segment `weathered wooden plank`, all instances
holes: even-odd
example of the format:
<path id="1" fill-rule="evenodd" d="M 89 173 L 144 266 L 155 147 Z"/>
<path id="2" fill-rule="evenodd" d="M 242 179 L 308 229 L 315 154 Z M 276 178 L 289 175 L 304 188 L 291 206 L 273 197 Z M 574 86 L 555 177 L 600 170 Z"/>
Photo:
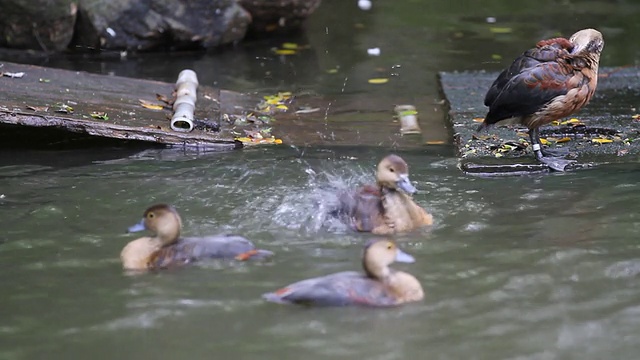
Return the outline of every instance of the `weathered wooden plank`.
<path id="1" fill-rule="evenodd" d="M 214 132 L 197 128 L 189 133 L 174 132 L 169 128 L 171 112 L 170 105 L 161 110 L 148 109 L 142 106 L 139 99 L 161 104 L 156 98 L 156 94 L 170 98 L 175 84 L 138 79 L 101 75 L 3 62 L 0 72 L 15 73 L 24 72 L 25 76 L 18 78 L 5 76 L 0 78 L 0 124 L 4 124 L 62 129 L 72 132 L 107 138 L 145 141 L 173 146 L 193 146 L 212 149 L 230 149 L 242 147 L 242 143 L 236 141 L 228 128 L 221 124 L 220 131 Z M 243 95 L 217 89 L 201 85 L 198 89 L 198 100 L 196 106 L 196 118 L 209 120 L 220 124 L 221 104 L 221 97 L 231 98 L 237 102 L 244 99 Z M 103 120 L 91 117 L 91 113 L 106 113 L 109 119 Z M 73 112 L 64 113 L 59 111 L 63 105 L 73 107 Z"/>

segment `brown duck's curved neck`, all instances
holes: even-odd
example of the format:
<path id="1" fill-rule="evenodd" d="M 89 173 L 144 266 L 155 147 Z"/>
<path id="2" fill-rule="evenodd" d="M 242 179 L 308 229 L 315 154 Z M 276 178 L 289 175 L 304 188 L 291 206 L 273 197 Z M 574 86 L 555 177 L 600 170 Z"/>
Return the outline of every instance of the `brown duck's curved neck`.
<path id="1" fill-rule="evenodd" d="M 374 269 L 367 261 L 366 258 L 363 258 L 362 263 L 364 271 L 367 277 L 375 280 L 379 280 L 383 281 L 388 277 L 390 273 L 390 269 L 387 267 L 379 267 Z"/>
<path id="2" fill-rule="evenodd" d="M 365 273 L 368 278 L 374 279 L 378 279 L 378 276 L 371 271 L 368 266 L 365 259 L 363 259 L 362 262 L 363 268 Z"/>
<path id="3" fill-rule="evenodd" d="M 154 238 L 159 244 L 162 248 L 162 246 L 167 246 L 176 243 L 178 240 L 180 235 L 180 231 L 178 230 L 174 230 L 172 231 L 164 232 L 157 234 Z"/>
<path id="4" fill-rule="evenodd" d="M 173 218 L 162 221 L 158 223 L 155 229 L 155 237 L 161 244 L 161 246 L 165 246 L 173 244 L 177 242 L 180 236 L 182 224 L 180 217 L 176 214 L 169 214 L 174 216 Z"/>

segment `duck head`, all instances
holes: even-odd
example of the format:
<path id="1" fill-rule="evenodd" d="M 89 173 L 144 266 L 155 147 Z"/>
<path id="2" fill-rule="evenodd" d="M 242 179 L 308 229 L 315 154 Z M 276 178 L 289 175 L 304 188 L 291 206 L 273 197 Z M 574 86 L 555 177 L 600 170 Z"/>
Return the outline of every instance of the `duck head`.
<path id="1" fill-rule="evenodd" d="M 400 156 L 394 155 L 389 155 L 382 159 L 378 165 L 377 170 L 376 177 L 378 185 L 387 188 L 395 190 L 400 189 L 409 194 L 414 194 L 417 190 L 411 183 L 408 173 L 408 165 Z"/>
<path id="2" fill-rule="evenodd" d="M 148 230 L 154 234 L 154 237 L 159 239 L 163 245 L 167 245 L 173 243 L 179 238 L 182 225 L 181 219 L 175 208 L 166 204 L 157 204 L 148 208 L 144 213 L 142 220 L 138 223 L 128 228 L 129 233 Z"/>
<path id="3" fill-rule="evenodd" d="M 598 31 L 594 29 L 583 29 L 572 35 L 569 40 L 575 46 L 572 50 L 572 54 L 577 55 L 588 55 L 598 60 L 604 46 L 604 42 L 602 34 Z"/>
<path id="4" fill-rule="evenodd" d="M 387 277 L 390 273 L 389 265 L 395 262 L 413 263 L 415 261 L 414 257 L 406 253 L 399 249 L 394 241 L 388 240 L 378 240 L 370 240 L 365 246 L 363 256 L 363 267 L 367 275 L 372 278 L 383 279 Z"/>

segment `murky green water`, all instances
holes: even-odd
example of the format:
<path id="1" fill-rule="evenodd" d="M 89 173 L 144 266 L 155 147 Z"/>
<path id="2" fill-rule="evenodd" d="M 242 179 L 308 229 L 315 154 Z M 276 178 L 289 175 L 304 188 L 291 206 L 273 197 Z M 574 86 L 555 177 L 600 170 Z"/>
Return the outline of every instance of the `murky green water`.
<path id="1" fill-rule="evenodd" d="M 399 237 L 402 247 L 417 258 L 417 264 L 397 266 L 418 276 L 427 294 L 426 301 L 391 310 L 353 309 L 306 309 L 263 303 L 258 295 L 298 279 L 359 267 L 360 246 L 369 236 L 351 233 L 339 226 L 321 227 L 320 210 L 328 188 L 353 184 L 368 179 L 382 150 L 256 150 L 192 157 L 154 151 L 119 160 L 95 162 L 71 167 L 34 165 L 1 167 L 3 233 L 0 239 L 1 280 L 4 295 L 0 299 L 0 359 L 134 358 L 282 358 L 403 359 L 419 358 L 538 359 L 633 359 L 638 351 L 636 335 L 640 330 L 639 281 L 640 270 L 638 172 L 634 167 L 612 166 L 568 174 L 496 179 L 475 178 L 461 175 L 453 158 L 441 153 L 401 152 L 410 165 L 416 186 L 421 190 L 415 199 L 435 214 L 436 228 Z M 262 247 L 278 252 L 272 263 L 236 265 L 209 263 L 186 269 L 139 276 L 128 276 L 120 269 L 119 250 L 135 236 L 123 234 L 125 227 L 135 222 L 148 204 L 161 201 L 174 203 L 184 216 L 186 234 L 197 235 L 228 231 L 244 234 Z"/>
<path id="2" fill-rule="evenodd" d="M 450 146 L 427 147 L 390 135 L 398 126 L 387 121 L 393 104 L 407 101 L 419 107 L 425 140 L 449 139 L 443 125 L 435 72 L 459 69 L 498 69 L 505 64 L 494 55 L 513 56 L 538 39 L 594 25 L 602 29 L 607 42 L 602 61 L 604 66 L 635 64 L 640 57 L 640 49 L 628 40 L 639 34 L 637 5 L 626 2 L 515 2 L 501 1 L 471 2 L 378 0 L 367 14 L 356 9 L 354 2 L 327 0 L 308 26 L 307 37 L 243 44 L 222 53 L 140 56 L 125 61 L 67 58 L 41 63 L 99 72 L 173 81 L 178 70 L 193 66 L 203 82 L 241 91 L 310 90 L 331 101 L 334 112 L 326 121 L 308 126 L 327 142 L 340 135 L 370 147 L 284 146 L 216 154 L 199 154 L 156 150 L 140 153 L 119 149 L 96 149 L 73 152 L 0 152 L 0 254 L 2 294 L 0 298 L 0 359 L 176 359 L 327 359 L 637 359 L 640 324 L 640 210 L 637 163 L 609 165 L 573 173 L 490 179 L 465 176 L 459 171 Z M 326 226 L 321 212 L 334 187 L 352 186 L 371 178 L 377 160 L 391 151 L 398 151 L 411 166 L 412 178 L 420 191 L 415 200 L 435 214 L 435 228 L 398 237 L 402 247 L 417 258 L 417 263 L 397 265 L 419 278 L 426 291 L 425 301 L 396 309 L 308 309 L 263 303 L 260 294 L 296 280 L 359 267 L 361 246 L 370 236 L 352 233 L 333 221 Z M 123 234 L 150 203 L 171 202 L 181 211 L 187 236 L 236 231 L 278 255 L 267 264 L 204 263 L 191 268 L 139 276 L 125 275 L 117 258 L 122 247 L 136 236 Z M 273 57 L 269 49 L 283 41 L 310 42 L 312 49 L 293 58 Z M 384 86 L 370 86 L 365 80 L 383 75 L 392 80 Z M 356 119 L 363 130 L 351 134 L 343 119 Z M 504 35 L 489 32 L 491 25 L 513 29 Z M 366 48 L 381 47 L 381 57 L 367 57 Z M 327 74 L 324 70 L 340 66 L 339 74 Z M 497 24 L 486 24 L 487 16 L 496 16 Z M 546 6 L 563 11 L 541 13 Z"/>

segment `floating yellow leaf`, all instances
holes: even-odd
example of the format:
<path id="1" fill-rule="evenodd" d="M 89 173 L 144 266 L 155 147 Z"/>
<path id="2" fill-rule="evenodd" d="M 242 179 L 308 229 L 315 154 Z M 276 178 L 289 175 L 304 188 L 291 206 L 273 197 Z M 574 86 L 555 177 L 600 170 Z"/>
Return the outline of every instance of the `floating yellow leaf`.
<path id="1" fill-rule="evenodd" d="M 439 145 L 444 144 L 447 142 L 443 140 L 434 140 L 432 141 L 428 141 L 424 144 L 431 145 Z"/>
<path id="2" fill-rule="evenodd" d="M 288 49 L 277 49 L 273 51 L 275 52 L 274 53 L 278 55 L 292 55 L 296 54 L 296 50 Z"/>
<path id="3" fill-rule="evenodd" d="M 564 137 L 559 139 L 555 142 L 558 143 L 562 143 L 570 141 L 572 139 L 569 137 Z"/>
<path id="4" fill-rule="evenodd" d="M 281 47 L 284 49 L 294 50 L 299 48 L 298 44 L 294 43 L 286 42 L 288 43 L 283 43 Z"/>
<path id="5" fill-rule="evenodd" d="M 595 143 L 601 144 L 608 143 L 612 143 L 613 141 L 614 140 L 603 138 L 593 138 L 591 141 Z"/>
<path id="6" fill-rule="evenodd" d="M 279 104 L 281 105 L 277 105 L 276 108 L 280 110 L 284 110 L 284 111 L 288 110 L 288 107 L 285 105 Z"/>
<path id="7" fill-rule="evenodd" d="M 283 143 L 281 139 L 278 139 L 274 137 L 267 138 L 263 138 L 241 137 L 237 137 L 234 139 L 244 143 L 255 144 L 281 144 Z"/>
<path id="8" fill-rule="evenodd" d="M 543 145 L 547 145 L 551 143 L 546 139 L 544 138 L 540 138 L 540 143 Z"/>
<path id="9" fill-rule="evenodd" d="M 475 122 L 484 122 L 484 118 L 473 118 L 472 120 Z"/>
<path id="10" fill-rule="evenodd" d="M 384 84 L 388 82 L 390 80 L 387 78 L 372 78 L 368 80 L 368 83 L 373 84 Z"/>
<path id="11" fill-rule="evenodd" d="M 489 28 L 490 32 L 497 34 L 505 34 L 513 32 L 513 29 L 509 27 L 491 27 Z"/>
<path id="12" fill-rule="evenodd" d="M 632 116 L 632 119 L 636 120 L 640 120 L 640 114 L 636 114 Z"/>
<path id="13" fill-rule="evenodd" d="M 501 60 L 502 58 L 502 56 L 498 54 L 492 54 L 491 57 L 493 60 Z"/>
<path id="14" fill-rule="evenodd" d="M 334 74 L 338 73 L 338 69 L 337 68 L 334 68 L 326 70 L 327 73 L 330 74 Z"/>

